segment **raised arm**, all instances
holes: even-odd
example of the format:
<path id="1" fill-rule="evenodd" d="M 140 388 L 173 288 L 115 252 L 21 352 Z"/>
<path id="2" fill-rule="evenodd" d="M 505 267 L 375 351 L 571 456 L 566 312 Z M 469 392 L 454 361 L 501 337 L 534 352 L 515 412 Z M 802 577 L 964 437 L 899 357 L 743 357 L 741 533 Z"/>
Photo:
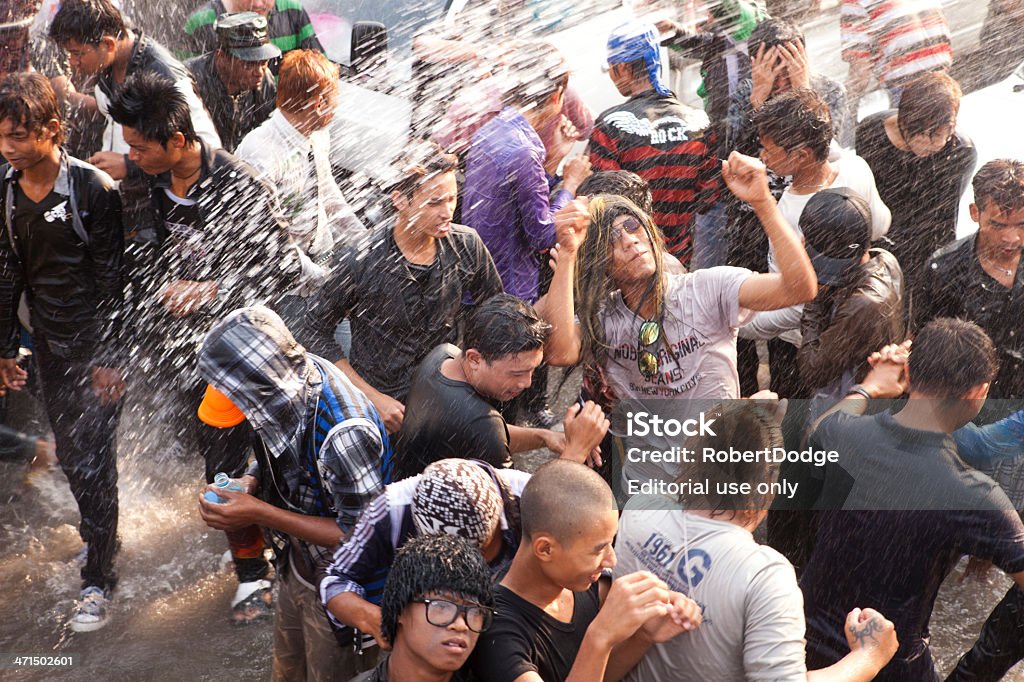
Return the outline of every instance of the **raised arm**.
<path id="1" fill-rule="evenodd" d="M 577 252 L 585 237 L 589 218 L 589 212 L 583 200 L 577 199 L 570 203 L 562 213 L 556 217 L 556 228 L 558 243 L 555 269 L 550 287 L 542 305 L 537 306 L 538 313 L 553 327 L 545 346 L 545 360 L 552 366 L 570 366 L 578 362 L 581 354 L 581 336 L 574 312 L 574 283 Z"/>
<path id="2" fill-rule="evenodd" d="M 817 294 L 817 281 L 815 273 L 800 239 L 782 216 L 768 186 L 766 166 L 758 160 L 733 151 L 722 167 L 723 178 L 734 195 L 752 207 L 775 251 L 780 273 L 754 274 L 745 280 L 739 290 L 739 306 L 752 310 L 774 310 L 812 300 Z"/>

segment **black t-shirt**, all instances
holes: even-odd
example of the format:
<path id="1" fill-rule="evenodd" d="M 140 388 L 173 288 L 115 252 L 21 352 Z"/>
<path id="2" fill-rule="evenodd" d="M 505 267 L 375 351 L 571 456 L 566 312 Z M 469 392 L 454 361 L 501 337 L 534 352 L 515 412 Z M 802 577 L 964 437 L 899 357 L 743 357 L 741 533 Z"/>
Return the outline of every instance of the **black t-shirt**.
<path id="1" fill-rule="evenodd" d="M 200 273 L 203 264 L 209 255 L 202 236 L 204 225 L 197 203 L 193 199 L 177 197 L 169 188 L 163 188 L 157 195 L 164 218 L 163 227 L 164 253 L 169 260 L 171 271 L 176 279 L 200 281 L 203 277 Z"/>
<path id="2" fill-rule="evenodd" d="M 574 611 L 570 623 L 561 622 L 500 584 L 495 589 L 495 606 L 497 613 L 491 627 L 481 635 L 468 663 L 477 679 L 492 682 L 512 682 L 525 673 L 535 672 L 546 682 L 562 682 L 570 672 L 587 629 L 600 610 L 599 583 L 595 583 L 587 591 L 574 593 Z"/>
<path id="3" fill-rule="evenodd" d="M 28 198 L 15 182 L 15 207 L 13 219 L 14 246 L 25 275 L 34 326 L 40 327 L 37 315 L 48 321 L 66 320 L 68 308 L 95 310 L 97 302 L 83 297 L 95 289 L 93 265 L 88 258 L 88 251 L 72 227 L 72 211 L 68 196 L 52 191 L 37 203 Z M 94 336 L 98 333 L 95 329 L 77 329 L 76 334 Z M 59 339 L 48 338 L 52 347 Z"/>
<path id="4" fill-rule="evenodd" d="M 87 285 L 89 280 L 86 252 L 81 241 L 72 228 L 72 211 L 68 196 L 51 191 L 38 203 L 28 198 L 15 182 L 15 196 L 14 227 L 15 247 L 23 265 L 31 269 L 25 272 L 30 282 L 44 281 L 57 273 L 46 273 L 49 268 L 58 268 L 60 277 L 81 276 Z"/>
<path id="5" fill-rule="evenodd" d="M 991 479 L 963 464 L 951 435 L 905 428 L 888 413 L 862 417 L 839 413 L 824 420 L 812 436 L 813 449 L 838 451 L 840 464 L 825 467 L 825 497 L 843 487 L 846 511 L 837 509 L 821 512 L 815 548 L 799 583 L 804 594 L 807 630 L 809 670 L 836 662 L 849 651 L 842 628 L 846 614 L 854 607 L 870 605 L 894 622 L 901 647 L 886 670 L 891 679 L 909 679 L 901 667 L 924 652 L 928 635 L 928 623 L 939 587 L 963 554 L 991 560 L 1008 574 L 1024 570 L 1024 526 L 1003 492 Z"/>
<path id="6" fill-rule="evenodd" d="M 467 383 L 450 379 L 442 375 L 441 366 L 445 360 L 459 355 L 459 349 L 450 344 L 442 344 L 428 354 L 415 373 L 407 400 L 402 428 L 395 438 L 396 480 L 419 473 L 430 463 L 445 458 L 481 459 L 496 467 L 505 467 L 510 460 L 509 435 L 506 423 L 494 406 Z"/>
<path id="7" fill-rule="evenodd" d="M 436 259 L 431 263 L 426 265 L 410 263 L 408 265 L 410 273 L 421 287 L 427 286 L 438 271 Z"/>
<path id="8" fill-rule="evenodd" d="M 971 177 L 977 155 L 973 142 L 958 130 L 941 150 L 923 159 L 910 152 L 897 149 L 887 137 L 884 120 L 896 114 L 895 109 L 867 117 L 857 125 L 855 150 L 868 164 L 874 176 L 879 195 L 892 214 L 892 222 L 887 237 L 893 243 L 883 246 L 897 257 L 908 282 L 914 280 L 919 270 L 935 250 L 954 240 L 960 198 Z"/>

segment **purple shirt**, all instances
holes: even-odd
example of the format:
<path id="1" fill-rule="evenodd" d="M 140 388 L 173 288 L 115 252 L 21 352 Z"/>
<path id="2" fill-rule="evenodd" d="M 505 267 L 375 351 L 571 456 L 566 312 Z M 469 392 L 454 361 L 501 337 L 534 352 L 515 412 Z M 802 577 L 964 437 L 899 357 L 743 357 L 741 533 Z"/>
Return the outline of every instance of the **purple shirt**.
<path id="1" fill-rule="evenodd" d="M 531 302 L 538 297 L 539 260 L 536 252 L 552 247 L 556 240 L 553 214 L 573 199 L 573 194 L 562 189 L 549 202 L 549 188 L 544 168 L 545 150 L 541 139 L 516 108 L 506 107 L 474 135 L 467 155 L 465 183 L 462 210 L 463 222 L 477 231 L 492 255 L 506 292 Z"/>

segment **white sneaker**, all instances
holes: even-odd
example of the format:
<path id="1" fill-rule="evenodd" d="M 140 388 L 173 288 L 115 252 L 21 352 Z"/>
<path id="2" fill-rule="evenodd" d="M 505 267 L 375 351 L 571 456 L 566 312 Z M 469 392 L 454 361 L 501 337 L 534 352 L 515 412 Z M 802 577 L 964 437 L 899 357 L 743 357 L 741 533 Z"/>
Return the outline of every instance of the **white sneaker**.
<path id="1" fill-rule="evenodd" d="M 95 586 L 91 586 L 82 590 L 81 594 L 70 620 L 70 629 L 76 632 L 89 632 L 97 630 L 105 626 L 109 620 L 107 609 L 109 601 L 101 588 Z"/>

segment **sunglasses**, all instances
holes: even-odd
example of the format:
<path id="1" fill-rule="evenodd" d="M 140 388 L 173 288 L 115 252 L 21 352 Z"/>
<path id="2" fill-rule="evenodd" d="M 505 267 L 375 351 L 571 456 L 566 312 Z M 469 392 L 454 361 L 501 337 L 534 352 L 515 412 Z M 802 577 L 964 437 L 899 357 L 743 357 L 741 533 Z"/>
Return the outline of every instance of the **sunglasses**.
<path id="1" fill-rule="evenodd" d="M 426 622 L 438 627 L 446 627 L 452 624 L 461 614 L 468 628 L 473 632 L 480 633 L 486 630 L 493 620 L 494 610 L 487 607 L 476 605 L 460 605 L 448 600 L 440 599 L 416 598 L 411 602 L 426 604 Z"/>
<path id="2" fill-rule="evenodd" d="M 648 320 L 641 325 L 638 336 L 638 368 L 642 376 L 648 379 L 652 378 L 658 374 L 660 369 L 657 354 L 645 348 L 656 344 L 661 337 L 661 327 L 658 321 Z"/>
<path id="3" fill-rule="evenodd" d="M 635 233 L 642 228 L 642 223 L 635 217 L 629 216 L 617 226 L 613 225 L 610 231 L 611 244 L 615 244 L 619 242 L 624 232 L 631 235 Z"/>

